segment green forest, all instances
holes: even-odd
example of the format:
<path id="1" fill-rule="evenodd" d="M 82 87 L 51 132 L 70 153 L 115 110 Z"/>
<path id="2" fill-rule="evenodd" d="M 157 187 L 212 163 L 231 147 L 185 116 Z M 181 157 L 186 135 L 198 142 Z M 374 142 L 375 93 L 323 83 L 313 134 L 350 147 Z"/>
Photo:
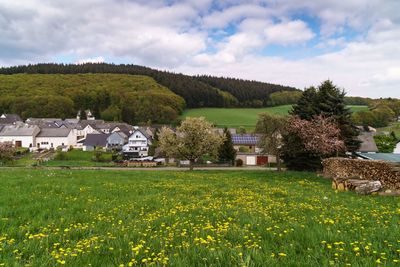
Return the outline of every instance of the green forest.
<path id="1" fill-rule="evenodd" d="M 183 110 L 185 106 L 185 100 L 147 76 L 114 74 L 50 74 L 46 75 L 34 74 L 17 74 L 15 75 L 0 75 L 0 92 L 2 96 L 0 100 L 0 112 L 20 114 L 24 119 L 31 117 L 55 117 L 60 118 L 75 117 L 79 110 L 90 109 L 96 117 L 111 121 L 121 120 L 130 123 L 146 122 L 150 121 L 165 123 L 175 120 Z"/>
<path id="2" fill-rule="evenodd" d="M 296 88 L 285 86 L 254 81 L 250 81 L 228 78 L 220 78 L 209 76 L 192 76 L 164 71 L 157 70 L 137 65 L 129 65 L 123 64 L 119 65 L 102 63 L 72 64 L 52 64 L 40 64 L 0 68 L 0 74 L 19 74 L 23 73 L 30 74 L 76 74 L 93 73 L 122 74 L 143 75 L 151 77 L 160 84 L 170 89 L 171 91 L 180 96 L 185 100 L 187 108 L 210 107 L 258 107 L 267 106 L 270 94 L 282 91 L 299 91 Z"/>

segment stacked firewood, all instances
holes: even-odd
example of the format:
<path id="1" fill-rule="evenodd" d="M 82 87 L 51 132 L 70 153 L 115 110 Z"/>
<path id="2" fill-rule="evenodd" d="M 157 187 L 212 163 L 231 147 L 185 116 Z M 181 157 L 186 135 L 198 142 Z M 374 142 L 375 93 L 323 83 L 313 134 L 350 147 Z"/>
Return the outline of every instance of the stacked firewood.
<path id="1" fill-rule="evenodd" d="M 369 186 L 374 187 L 370 190 L 375 190 L 378 185 L 375 182 L 374 186 L 368 182 L 375 181 L 379 181 L 382 188 L 387 189 L 400 190 L 400 166 L 390 164 L 386 162 L 382 161 L 365 160 L 341 158 L 330 158 L 323 161 L 324 171 L 324 176 L 333 179 L 333 188 L 340 190 L 353 190 L 362 185 L 362 187 Z"/>
<path id="2" fill-rule="evenodd" d="M 355 191 L 360 194 L 371 194 L 371 193 L 380 191 L 382 189 L 382 185 L 380 181 L 374 181 L 355 179 L 348 179 L 334 178 L 332 181 L 332 188 L 336 190 L 343 191 Z"/>

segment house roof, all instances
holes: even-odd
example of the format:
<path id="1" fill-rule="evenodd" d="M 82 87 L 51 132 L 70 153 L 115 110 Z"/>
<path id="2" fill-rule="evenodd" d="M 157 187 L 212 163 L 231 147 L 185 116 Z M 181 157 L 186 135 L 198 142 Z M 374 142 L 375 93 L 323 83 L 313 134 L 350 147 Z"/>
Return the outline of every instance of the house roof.
<path id="1" fill-rule="evenodd" d="M 105 147 L 107 144 L 107 138 L 111 135 L 109 134 L 87 134 L 86 138 L 83 143 L 84 146 L 94 146 Z"/>
<path id="2" fill-rule="evenodd" d="M 0 134 L 0 136 L 36 136 L 37 134 L 40 130 L 36 125 L 32 125 L 21 124 L 17 125 L 5 125 L 1 131 Z"/>
<path id="3" fill-rule="evenodd" d="M 16 114 L 2 114 L 0 117 L 0 124 L 6 125 L 9 124 L 14 124 L 15 122 L 22 121 L 22 119 Z"/>
<path id="4" fill-rule="evenodd" d="M 362 158 L 370 160 L 380 160 L 388 162 L 396 163 L 400 163 L 400 154 L 388 153 L 363 153 L 357 152 L 356 154 Z"/>
<path id="5" fill-rule="evenodd" d="M 233 134 L 232 137 L 232 141 L 234 145 L 257 145 L 259 140 L 259 138 L 257 135 L 249 134 Z"/>
<path id="6" fill-rule="evenodd" d="M 72 129 L 64 128 L 43 128 L 39 133 L 37 136 L 38 137 L 66 137 L 70 134 L 71 130 Z"/>
<path id="7" fill-rule="evenodd" d="M 358 137 L 358 138 L 361 142 L 360 149 L 359 147 L 358 152 L 377 152 L 379 151 L 375 142 L 374 137 L 374 135 L 377 133 L 371 132 L 362 132 Z"/>

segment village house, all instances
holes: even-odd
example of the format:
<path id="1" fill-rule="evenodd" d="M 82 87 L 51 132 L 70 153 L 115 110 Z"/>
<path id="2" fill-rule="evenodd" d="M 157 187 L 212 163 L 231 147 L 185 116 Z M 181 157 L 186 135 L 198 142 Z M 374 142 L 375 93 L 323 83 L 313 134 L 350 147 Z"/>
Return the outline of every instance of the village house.
<path id="1" fill-rule="evenodd" d="M 112 149 L 121 150 L 124 144 L 125 145 L 128 141 L 128 136 L 124 133 L 120 131 L 116 132 L 113 132 L 107 139 L 107 145 L 106 143 L 107 149 Z"/>
<path id="2" fill-rule="evenodd" d="M 36 149 L 55 149 L 59 147 L 75 147 L 77 142 L 76 132 L 72 129 L 66 128 L 42 128 L 36 137 Z"/>
<path id="3" fill-rule="evenodd" d="M 13 114 L 2 114 L 0 117 L 0 125 L 14 125 L 18 122 L 22 122 L 22 120 L 19 115 Z"/>
<path id="4" fill-rule="evenodd" d="M 140 157 L 147 157 L 148 155 L 149 147 L 151 144 L 151 140 L 150 136 L 143 132 L 138 128 L 133 131 L 133 132 L 129 137 L 128 142 L 127 144 L 123 146 L 122 150 L 125 157 L 137 158 Z"/>
<path id="5" fill-rule="evenodd" d="M 0 132 L 0 142 L 10 142 L 16 147 L 21 147 L 34 149 L 36 142 L 36 137 L 40 131 L 39 127 L 35 125 L 27 125 L 22 123 L 18 123 L 15 125 L 7 125 L 2 128 Z"/>
<path id="6" fill-rule="evenodd" d="M 92 151 L 97 149 L 98 148 L 105 149 L 107 146 L 107 138 L 111 135 L 102 133 L 100 134 L 87 134 L 85 139 L 83 142 L 83 151 Z"/>
<path id="7" fill-rule="evenodd" d="M 268 163 L 276 163 L 276 156 L 270 155 L 265 155 L 261 154 L 262 150 L 258 145 L 259 143 L 260 135 L 254 134 L 232 134 L 232 141 L 234 148 L 237 152 L 236 156 L 236 160 L 240 159 L 245 166 L 260 166 L 265 165 Z"/>

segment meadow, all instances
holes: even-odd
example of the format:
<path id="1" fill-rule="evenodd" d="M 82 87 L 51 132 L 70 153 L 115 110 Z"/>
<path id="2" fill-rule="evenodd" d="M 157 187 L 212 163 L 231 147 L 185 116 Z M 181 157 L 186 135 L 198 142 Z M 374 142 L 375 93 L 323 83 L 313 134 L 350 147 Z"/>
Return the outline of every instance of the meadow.
<path id="1" fill-rule="evenodd" d="M 204 108 L 188 109 L 183 112 L 181 118 L 192 117 L 205 117 L 208 121 L 212 122 L 217 126 L 221 127 L 236 128 L 243 127 L 247 130 L 254 130 L 258 118 L 258 114 L 263 113 L 269 113 L 283 116 L 288 114 L 291 109 L 292 105 L 283 105 L 281 106 L 270 107 L 264 108 Z M 353 112 L 368 110 L 368 106 L 349 106 Z"/>
<path id="2" fill-rule="evenodd" d="M 378 265 L 395 266 L 400 263 L 400 200 L 394 197 L 360 196 L 350 192 L 338 193 L 330 189 L 330 182 L 311 173 L 252 171 L 206 171 L 184 172 L 158 171 L 154 172 L 138 171 L 111 171 L 23 169 L 0 169 L 0 266 L 137 266 L 329 266 L 374 266 Z"/>

